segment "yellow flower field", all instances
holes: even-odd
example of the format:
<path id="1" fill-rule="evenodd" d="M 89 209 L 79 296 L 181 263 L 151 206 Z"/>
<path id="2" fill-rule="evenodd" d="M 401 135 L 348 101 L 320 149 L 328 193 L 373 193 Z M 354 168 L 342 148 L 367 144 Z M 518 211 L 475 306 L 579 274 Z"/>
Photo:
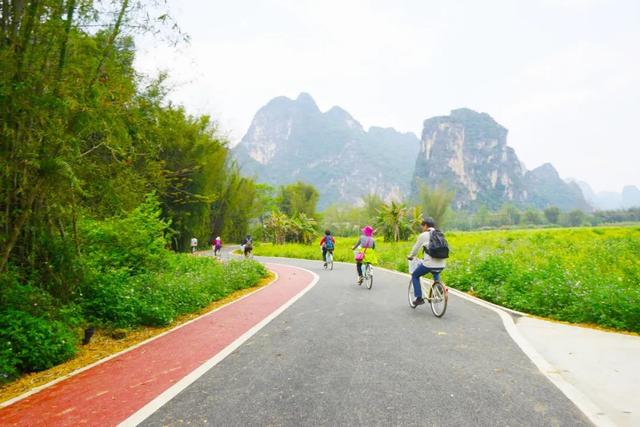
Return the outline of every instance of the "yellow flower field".
<path id="1" fill-rule="evenodd" d="M 443 278 L 451 286 L 462 291 L 472 291 L 476 296 L 504 306 L 528 313 L 570 322 L 595 324 L 621 330 L 640 332 L 640 227 L 609 227 L 463 232 L 450 232 L 446 234 L 452 251 Z M 414 242 L 387 243 L 378 238 L 376 250 L 381 266 L 407 272 L 406 256 Z M 310 259 L 321 259 L 319 243 L 310 246 L 295 244 L 278 245 L 260 244 L 255 247 L 255 254 Z M 353 262 L 353 254 L 350 248 L 358 238 L 337 238 L 334 260 Z"/>

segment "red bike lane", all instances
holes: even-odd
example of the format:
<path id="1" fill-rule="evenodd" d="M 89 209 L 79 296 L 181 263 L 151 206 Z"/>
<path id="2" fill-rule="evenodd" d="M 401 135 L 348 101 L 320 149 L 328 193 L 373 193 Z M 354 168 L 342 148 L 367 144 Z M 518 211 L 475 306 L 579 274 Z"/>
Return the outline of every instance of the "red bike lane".
<path id="1" fill-rule="evenodd" d="M 268 268 L 279 275 L 275 282 L 245 297 L 220 308 L 129 351 L 31 395 L 0 410 L 0 426 L 114 426 L 125 420 L 170 387 L 219 353 L 314 282 L 314 275 L 308 271 L 293 267 L 269 263 Z"/>

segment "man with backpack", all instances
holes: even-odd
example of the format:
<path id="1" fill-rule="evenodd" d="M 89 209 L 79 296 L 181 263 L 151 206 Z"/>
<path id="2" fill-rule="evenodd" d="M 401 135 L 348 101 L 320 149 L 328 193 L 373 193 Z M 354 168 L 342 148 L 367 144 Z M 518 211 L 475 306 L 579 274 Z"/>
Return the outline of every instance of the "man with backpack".
<path id="1" fill-rule="evenodd" d="M 422 263 L 412 272 L 412 281 L 416 298 L 413 305 L 425 304 L 422 295 L 422 290 L 420 284 L 420 277 L 431 272 L 435 281 L 440 281 L 440 275 L 446 264 L 445 260 L 448 256 L 449 251 L 448 244 L 442 232 L 436 229 L 435 221 L 430 218 L 424 218 L 421 224 L 422 231 L 413 247 L 408 259 L 411 260 L 416 256 L 422 247 L 424 251 L 424 255 Z"/>
<path id="2" fill-rule="evenodd" d="M 322 250 L 323 259 L 325 268 L 327 265 L 326 256 L 327 252 L 333 253 L 335 246 L 335 239 L 331 234 L 330 230 L 326 229 L 325 234 L 321 240 L 320 243 Z"/>

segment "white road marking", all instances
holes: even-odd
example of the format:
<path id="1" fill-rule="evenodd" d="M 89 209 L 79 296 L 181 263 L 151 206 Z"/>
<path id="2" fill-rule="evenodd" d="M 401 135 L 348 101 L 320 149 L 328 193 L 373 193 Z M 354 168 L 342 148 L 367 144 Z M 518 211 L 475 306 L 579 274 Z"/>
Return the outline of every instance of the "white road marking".
<path id="1" fill-rule="evenodd" d="M 311 271 L 300 267 L 283 264 L 277 264 L 309 272 L 313 277 L 312 282 L 296 295 L 234 341 L 213 357 L 197 368 L 168 389 L 159 395 L 153 400 L 118 425 L 122 427 L 136 426 L 154 413 L 178 394 L 185 389 L 208 371 L 220 362 L 279 315 L 311 289 L 319 280 L 319 276 Z"/>
<path id="2" fill-rule="evenodd" d="M 278 280 L 278 274 L 274 272 L 275 278 L 268 284 L 257 289 L 235 300 L 221 306 L 187 322 L 181 324 L 169 330 L 154 336 L 146 340 L 97 361 L 84 367 L 78 369 L 38 387 L 34 388 L 29 391 L 9 400 L 0 403 L 0 408 L 6 407 L 16 402 L 24 399 L 42 390 L 50 387 L 58 383 L 117 357 L 133 350 L 174 331 L 186 326 L 227 306 L 233 304 L 258 292 L 270 286 Z"/>

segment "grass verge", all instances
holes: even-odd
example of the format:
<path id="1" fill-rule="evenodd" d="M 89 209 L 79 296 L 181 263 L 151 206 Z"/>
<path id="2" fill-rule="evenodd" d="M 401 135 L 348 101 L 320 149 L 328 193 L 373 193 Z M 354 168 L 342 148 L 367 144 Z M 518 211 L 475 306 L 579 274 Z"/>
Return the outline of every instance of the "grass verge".
<path id="1" fill-rule="evenodd" d="M 66 362 L 44 371 L 26 374 L 12 382 L 0 387 L 0 403 L 7 401 L 53 381 L 67 376 L 77 370 L 97 362 L 107 357 L 127 349 L 133 346 L 205 314 L 220 307 L 236 300 L 272 282 L 276 276 L 270 271 L 268 276 L 259 281 L 255 286 L 239 290 L 195 312 L 183 315 L 179 317 L 169 325 L 164 327 L 140 327 L 127 332 L 126 336 L 121 339 L 114 339 L 109 332 L 97 331 L 89 344 L 81 347 L 76 357 Z"/>

